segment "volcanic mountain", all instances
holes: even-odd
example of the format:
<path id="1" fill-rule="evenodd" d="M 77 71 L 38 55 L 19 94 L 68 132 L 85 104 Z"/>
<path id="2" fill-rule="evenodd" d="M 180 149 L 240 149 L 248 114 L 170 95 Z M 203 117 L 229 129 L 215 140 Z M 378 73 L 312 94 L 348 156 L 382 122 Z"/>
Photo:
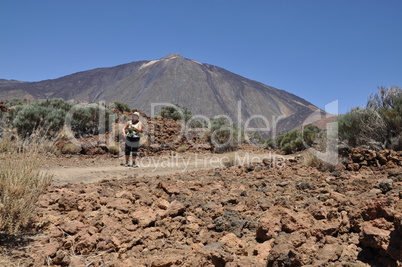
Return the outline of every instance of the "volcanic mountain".
<path id="1" fill-rule="evenodd" d="M 268 119 L 272 127 L 272 120 L 283 116 L 278 125 L 279 130 L 285 130 L 292 129 L 300 125 L 312 112 L 317 111 L 321 112 L 317 107 L 305 100 L 295 95 L 243 77 L 221 68 L 182 57 L 178 54 L 172 54 L 160 59 L 149 61 L 139 61 L 107 68 L 100 68 L 76 73 L 59 78 L 37 82 L 22 82 L 0 79 L 0 99 L 25 98 L 43 99 L 48 98 L 59 98 L 93 102 L 98 101 L 112 102 L 117 101 L 122 102 L 151 115 L 152 104 L 161 103 L 179 104 L 188 108 L 195 114 L 210 117 L 222 114 L 229 116 L 237 123 L 240 114 L 240 123 L 243 124 L 248 119 L 254 116 L 249 125 L 256 127 L 266 127 L 262 117 Z"/>

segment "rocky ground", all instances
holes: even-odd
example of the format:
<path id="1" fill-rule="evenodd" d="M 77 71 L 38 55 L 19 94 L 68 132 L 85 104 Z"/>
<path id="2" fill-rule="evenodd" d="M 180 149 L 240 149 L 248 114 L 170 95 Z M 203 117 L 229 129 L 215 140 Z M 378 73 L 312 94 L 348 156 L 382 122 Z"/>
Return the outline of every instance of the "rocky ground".
<path id="1" fill-rule="evenodd" d="M 358 171 L 337 170 L 323 172 L 314 168 L 304 166 L 296 160 L 287 160 L 280 162 L 265 160 L 261 163 L 208 170 L 201 170 L 164 176 L 143 177 L 138 175 L 122 179 L 111 179 L 89 184 L 69 184 L 61 186 L 51 186 L 40 199 L 38 213 L 33 226 L 35 234 L 18 240 L 2 239 L 2 252 L 25 266 L 150 266 L 158 267 L 179 266 L 402 266 L 402 167 L 384 168 L 361 166 Z"/>

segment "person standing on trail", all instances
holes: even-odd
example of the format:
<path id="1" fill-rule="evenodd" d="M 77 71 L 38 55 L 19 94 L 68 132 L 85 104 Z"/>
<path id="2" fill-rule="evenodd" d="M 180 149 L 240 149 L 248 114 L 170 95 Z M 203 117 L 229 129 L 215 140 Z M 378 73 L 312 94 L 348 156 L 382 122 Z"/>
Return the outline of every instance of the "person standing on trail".
<path id="1" fill-rule="evenodd" d="M 140 142 L 140 134 L 143 130 L 142 123 L 139 119 L 140 115 L 138 112 L 134 112 L 132 116 L 132 119 L 130 120 L 124 125 L 123 130 L 123 134 L 125 141 L 125 166 L 128 167 L 138 167 L 136 164 L 136 159 L 138 155 L 138 150 Z M 130 155 L 132 152 L 132 164 L 130 165 L 129 163 Z"/>

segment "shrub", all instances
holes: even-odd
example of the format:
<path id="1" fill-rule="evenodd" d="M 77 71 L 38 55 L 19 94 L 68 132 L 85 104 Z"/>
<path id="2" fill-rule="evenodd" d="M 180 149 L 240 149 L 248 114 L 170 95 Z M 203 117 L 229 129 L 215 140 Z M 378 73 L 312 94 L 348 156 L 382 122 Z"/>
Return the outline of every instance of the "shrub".
<path id="1" fill-rule="evenodd" d="M 399 148 L 399 137 L 402 133 L 402 88 L 396 87 L 386 88 L 380 87 L 378 93 L 371 95 L 367 103 L 366 107 L 355 108 L 341 117 L 338 121 L 339 127 L 339 138 L 342 143 L 352 147 L 363 146 L 374 149 Z"/>
<path id="2" fill-rule="evenodd" d="M 303 158 L 302 165 L 306 166 L 315 167 L 319 168 L 318 167 L 322 166 L 322 161 L 310 151 L 305 151 L 307 152 L 303 154 Z"/>
<path id="3" fill-rule="evenodd" d="M 129 105 L 125 103 L 119 102 L 114 102 L 113 105 L 116 109 L 122 113 L 127 112 L 131 112 L 131 109 Z"/>
<path id="4" fill-rule="evenodd" d="M 164 117 L 162 118 L 166 118 L 176 120 L 183 120 L 186 122 L 190 119 L 192 115 L 191 111 L 190 111 L 185 107 L 180 106 L 180 105 L 177 104 L 173 106 L 166 106 L 162 107 L 158 114 L 158 115 Z"/>
<path id="5" fill-rule="evenodd" d="M 182 153 L 186 151 L 188 151 L 186 150 L 190 147 L 186 144 L 184 144 L 180 145 L 177 149 L 177 152 Z"/>
<path id="6" fill-rule="evenodd" d="M 76 106 L 76 109 L 73 115 L 67 113 L 67 117 L 71 120 L 71 129 L 75 132 L 77 136 L 81 136 L 85 134 L 94 135 L 99 134 L 100 132 L 112 130 L 111 126 L 118 116 L 105 107 L 96 103 L 91 104 L 83 105 Z M 103 113 L 104 117 L 104 125 L 100 124 L 100 117 Z"/>
<path id="7" fill-rule="evenodd" d="M 115 141 L 119 141 L 120 140 L 120 136 L 123 128 L 124 126 L 124 124 L 118 123 L 114 123 L 112 131 L 113 129 L 112 135 L 113 133 L 114 139 Z"/>
<path id="8" fill-rule="evenodd" d="M 148 149 L 151 145 L 150 139 L 149 139 L 148 135 L 142 135 L 140 139 L 140 147 L 146 149 Z"/>
<path id="9" fill-rule="evenodd" d="M 350 146 L 354 147 L 364 145 L 373 145 L 383 143 L 386 133 L 386 129 L 384 120 L 376 110 L 372 108 L 355 108 L 351 110 L 351 111 L 344 115 L 338 120 L 339 138 L 344 141 Z"/>
<path id="10" fill-rule="evenodd" d="M 46 129 L 47 133 L 51 134 L 56 132 L 60 130 L 64 123 L 66 113 L 73 107 L 73 104 L 60 99 L 47 100 L 40 100 L 28 105 L 24 106 L 16 106 L 14 111 L 10 115 L 13 120 L 13 124 L 18 130 L 19 134 L 24 136 L 28 136 L 32 134 L 35 130 L 39 128 Z"/>
<path id="11" fill-rule="evenodd" d="M 224 166 L 228 168 L 234 166 L 236 166 L 238 164 L 236 158 L 235 154 L 233 153 L 230 154 L 226 157 L 222 158 L 222 162 Z"/>
<path id="12" fill-rule="evenodd" d="M 108 152 L 114 155 L 118 155 L 120 152 L 120 148 L 118 144 L 112 144 L 114 145 L 110 145 L 106 148 L 108 148 Z"/>
<path id="13" fill-rule="evenodd" d="M 37 200 L 40 195 L 51 182 L 52 175 L 44 174 L 39 171 L 39 164 L 40 160 L 37 154 L 26 151 L 22 153 L 15 153 L 16 147 L 13 153 L 8 153 L 2 156 L 0 163 L 0 231 L 9 234 L 15 234 L 22 228 L 27 227 L 34 215 Z"/>
<path id="14" fill-rule="evenodd" d="M 227 152 L 234 151 L 238 149 L 240 133 L 230 120 L 222 116 L 219 116 L 211 119 L 210 118 L 211 124 L 210 132 L 208 138 L 216 153 L 222 153 Z"/>
<path id="15" fill-rule="evenodd" d="M 328 163 L 327 163 L 319 158 L 315 155 L 309 150 L 303 154 L 303 158 L 302 165 L 306 166 L 313 167 L 317 168 L 323 171 L 324 171 L 328 170 L 333 171 L 335 166 Z"/>
<path id="16" fill-rule="evenodd" d="M 263 144 L 265 148 L 274 148 L 276 147 L 274 138 L 270 137 L 263 141 Z"/>
<path id="17" fill-rule="evenodd" d="M 0 181 L 2 185 L 0 188 L 0 230 L 10 234 L 13 234 L 19 231 L 21 227 L 26 227 L 30 221 L 33 215 L 38 197 L 49 184 L 51 180 L 51 176 L 43 174 L 38 171 L 39 160 L 30 155 L 23 159 L 18 160 L 12 157 L 3 159 L 0 164 Z"/>
<path id="18" fill-rule="evenodd" d="M 303 150 L 314 145 L 316 141 L 320 136 L 322 132 L 318 127 L 311 124 L 305 126 L 302 130 L 293 130 L 277 136 L 275 139 L 275 141 L 271 139 L 270 141 L 269 139 L 265 142 L 272 146 L 277 146 L 286 154 L 290 154 L 299 151 Z"/>
<path id="19" fill-rule="evenodd" d="M 13 98 L 15 99 L 8 100 L 5 104 L 5 105 L 7 108 L 11 108 L 18 105 L 26 105 L 30 103 L 31 101 L 32 100 L 24 99 L 19 99 Z"/>
<path id="20" fill-rule="evenodd" d="M 45 130 L 44 134 L 51 136 L 55 136 L 63 127 L 67 119 L 71 124 L 70 126 L 78 138 L 84 134 L 98 134 L 102 131 L 109 131 L 111 122 L 115 121 L 118 116 L 104 106 L 96 103 L 88 104 L 75 104 L 71 102 L 67 102 L 61 99 L 49 99 L 47 100 L 40 100 L 27 105 L 18 105 L 12 110 L 8 112 L 7 119 L 12 120 L 13 125 L 17 128 L 19 134 L 25 137 L 31 135 L 36 129 L 40 128 Z M 101 125 L 99 117 L 105 115 L 105 125 Z M 68 112 L 75 108 L 74 112 L 71 114 Z"/>
<path id="21" fill-rule="evenodd" d="M 321 136 L 323 132 L 321 129 L 314 125 L 310 124 L 309 124 L 305 126 L 302 131 L 302 137 L 304 142 L 309 146 L 313 146 L 316 142 Z"/>
<path id="22" fill-rule="evenodd" d="M 306 149 L 307 148 L 315 145 L 317 141 L 321 138 L 323 131 L 316 126 L 310 124 L 305 126 L 302 130 L 294 130 L 269 138 L 264 141 L 265 148 L 278 148 L 286 154 L 289 154 Z"/>
<path id="23" fill-rule="evenodd" d="M 62 146 L 61 151 L 64 154 L 77 154 L 81 152 L 82 148 L 81 146 L 74 144 L 70 142 L 68 142 Z"/>

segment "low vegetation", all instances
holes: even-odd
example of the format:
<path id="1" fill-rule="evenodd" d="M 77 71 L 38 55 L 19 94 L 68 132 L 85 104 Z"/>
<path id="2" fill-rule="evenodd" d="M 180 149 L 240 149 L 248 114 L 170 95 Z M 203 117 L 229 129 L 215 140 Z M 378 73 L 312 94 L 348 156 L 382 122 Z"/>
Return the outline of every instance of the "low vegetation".
<path id="1" fill-rule="evenodd" d="M 66 154 L 79 154 L 81 152 L 82 148 L 80 145 L 75 144 L 71 142 L 69 142 L 65 144 L 61 147 L 61 153 Z"/>
<path id="2" fill-rule="evenodd" d="M 272 138 L 269 138 L 264 141 L 266 148 L 278 148 L 286 154 L 289 154 L 297 152 L 313 146 L 317 143 L 323 134 L 323 131 L 316 126 L 309 124 L 304 127 L 303 129 L 299 130 L 293 130 L 276 136 Z"/>
<path id="3" fill-rule="evenodd" d="M 48 99 L 31 102 L 13 101 L 16 105 L 11 108 L 9 112 L 3 114 L 1 119 L 10 123 L 12 127 L 15 127 L 20 135 L 25 137 L 30 135 L 38 129 L 42 129 L 46 131 L 41 134 L 53 137 L 63 128 L 67 120 L 70 124 L 71 128 L 77 137 L 87 134 L 98 134 L 101 130 L 109 131 L 111 123 L 115 121 L 117 116 L 106 107 L 98 103 L 84 104 L 75 103 L 70 101 L 65 101 L 61 99 Z M 100 120 L 104 118 L 104 121 Z"/>
<path id="4" fill-rule="evenodd" d="M 182 153 L 186 152 L 188 150 L 189 146 L 187 144 L 183 144 L 181 145 L 177 148 L 177 152 Z"/>
<path id="5" fill-rule="evenodd" d="M 131 109 L 129 105 L 125 103 L 119 102 L 113 102 L 112 107 L 116 108 L 116 109 L 122 113 L 127 112 L 131 112 Z"/>
<path id="6" fill-rule="evenodd" d="M 402 149 L 402 88 L 398 87 L 392 87 L 388 88 L 380 87 L 378 93 L 371 95 L 365 107 L 354 108 L 339 119 L 339 135 L 340 141 L 350 147 L 357 147 L 362 146 L 373 149 L 393 149 L 398 150 Z"/>
<path id="7" fill-rule="evenodd" d="M 190 110 L 189 110 L 185 107 L 179 106 L 181 105 L 175 104 L 177 105 L 167 106 L 163 106 L 159 112 L 158 115 L 164 118 L 176 120 L 184 120 L 186 123 L 192 116 L 192 114 Z"/>
<path id="8" fill-rule="evenodd" d="M 118 144 L 112 144 L 114 145 L 109 145 L 108 148 L 108 152 L 114 155 L 118 155 L 120 152 L 120 148 Z"/>
<path id="9" fill-rule="evenodd" d="M 230 153 L 227 157 L 223 158 L 222 163 L 224 166 L 225 167 L 229 168 L 230 167 L 238 165 L 237 158 L 236 160 L 236 155 L 234 153 Z"/>
<path id="10" fill-rule="evenodd" d="M 0 232 L 7 234 L 16 234 L 22 229 L 28 226 L 35 213 L 38 198 L 40 195 L 51 182 L 52 176 L 47 174 L 42 173 L 39 169 L 40 157 L 38 153 L 41 148 L 40 143 L 32 139 L 28 142 L 21 142 L 16 138 L 6 134 L 2 139 L 2 153 L 0 157 Z"/>
<path id="11" fill-rule="evenodd" d="M 223 116 L 221 117 L 215 117 L 210 119 L 211 125 L 210 129 L 208 133 L 208 139 L 214 149 L 214 152 L 221 153 L 233 151 L 237 150 L 239 145 L 241 141 L 241 134 L 237 127 L 229 120 Z"/>

